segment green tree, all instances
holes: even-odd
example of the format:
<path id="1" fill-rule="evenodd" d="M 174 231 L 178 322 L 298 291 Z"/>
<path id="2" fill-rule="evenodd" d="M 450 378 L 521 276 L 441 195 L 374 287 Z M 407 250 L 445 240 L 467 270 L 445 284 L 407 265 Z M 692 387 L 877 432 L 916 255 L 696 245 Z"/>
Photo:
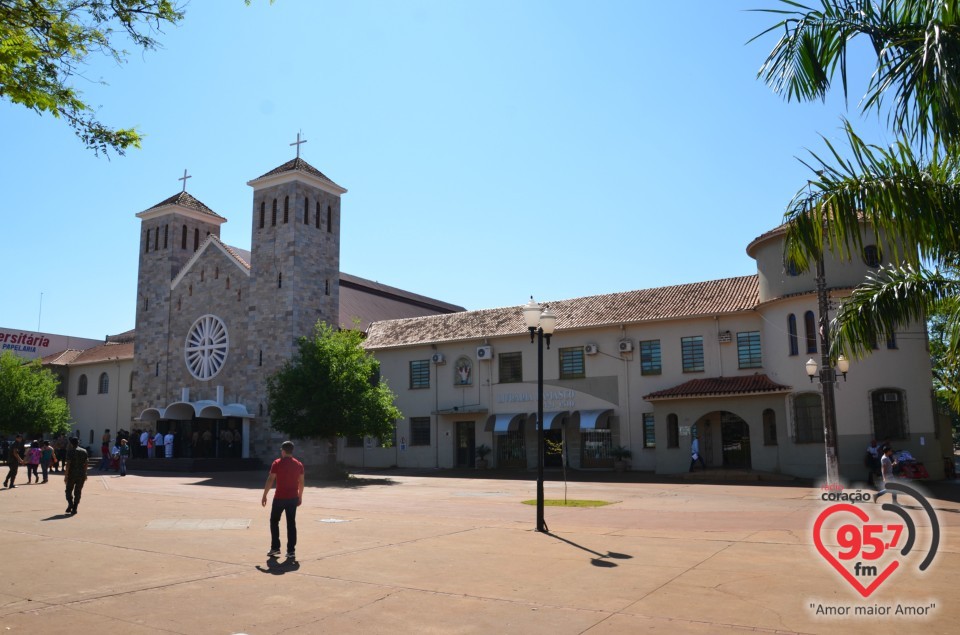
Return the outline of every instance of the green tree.
<path id="1" fill-rule="evenodd" d="M 857 40 L 866 40 L 875 57 L 873 72 L 859 106 L 864 114 L 884 114 L 896 141 L 887 148 L 864 142 L 845 121 L 846 151 L 824 139 L 829 152 L 822 157 L 813 152 L 806 163 L 813 173 L 787 206 L 786 258 L 800 270 L 805 270 L 826 248 L 847 259 L 863 250 L 862 226 L 870 228 L 879 246 L 882 236 L 899 265 L 884 267 L 857 288 L 840 307 L 831 330 L 833 355 L 843 352 L 859 358 L 871 352 L 871 344 L 909 322 L 926 323 L 927 315 L 940 314 L 944 349 L 941 364 L 957 364 L 960 347 L 960 314 L 957 310 L 960 285 L 956 273 L 960 257 L 960 81 L 955 73 L 960 67 L 960 5 L 948 0 L 823 0 L 817 9 L 790 0 L 780 0 L 786 8 L 768 11 L 782 19 L 758 37 L 773 32 L 782 34 L 757 75 L 788 100 L 809 101 L 824 98 L 838 78 L 847 97 L 848 50 Z"/>
<path id="2" fill-rule="evenodd" d="M 111 128 L 96 119 L 94 109 L 81 98 L 81 93 L 71 84 L 74 77 L 83 77 L 83 69 L 92 54 L 101 54 L 123 64 L 129 53 L 121 48 L 118 40 L 126 39 L 145 51 L 158 48 L 157 36 L 164 25 L 176 25 L 183 17 L 183 11 L 170 0 L 0 0 L 0 97 L 43 114 L 50 114 L 67 122 L 87 147 L 98 154 L 112 149 L 122 156 L 130 146 L 140 148 L 141 136 L 135 129 Z"/>
<path id="3" fill-rule="evenodd" d="M 47 434 L 53 434 L 70 431 L 70 413 L 66 400 L 57 396 L 58 378 L 50 371 L 42 367 L 38 359 L 27 363 L 9 351 L 0 354 L 0 432 L 8 434 L 19 432 L 41 432 Z"/>
<path id="4" fill-rule="evenodd" d="M 318 322 L 312 337 L 300 337 L 297 354 L 267 380 L 267 391 L 273 428 L 295 437 L 328 438 L 351 436 L 367 436 L 390 439 L 395 422 L 403 416 L 394 405 L 394 395 L 379 373 L 379 363 L 362 347 L 363 335 L 359 330 L 335 330 L 325 322 Z"/>

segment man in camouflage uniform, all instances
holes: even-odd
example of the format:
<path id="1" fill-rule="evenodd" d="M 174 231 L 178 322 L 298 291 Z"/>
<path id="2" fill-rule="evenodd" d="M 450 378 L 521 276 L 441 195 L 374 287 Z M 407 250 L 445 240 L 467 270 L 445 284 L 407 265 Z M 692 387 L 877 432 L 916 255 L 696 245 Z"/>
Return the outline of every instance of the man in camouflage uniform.
<path id="1" fill-rule="evenodd" d="M 77 509 L 81 496 L 83 486 L 87 477 L 88 452 L 79 445 L 79 439 L 74 436 L 69 439 L 70 446 L 68 450 L 65 469 L 65 492 L 68 505 L 65 513 L 73 515 L 77 513 Z"/>

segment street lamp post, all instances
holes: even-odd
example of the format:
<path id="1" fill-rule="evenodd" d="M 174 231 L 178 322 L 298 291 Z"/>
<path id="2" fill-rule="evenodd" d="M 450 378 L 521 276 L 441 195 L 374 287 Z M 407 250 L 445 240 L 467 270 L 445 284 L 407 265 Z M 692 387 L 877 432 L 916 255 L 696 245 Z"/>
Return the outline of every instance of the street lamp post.
<path id="1" fill-rule="evenodd" d="M 830 359 L 829 315 L 828 317 L 829 299 L 826 287 L 824 261 L 822 254 L 816 260 L 816 282 L 818 302 L 820 342 L 821 346 L 821 363 L 819 369 L 819 377 L 822 388 L 825 453 L 827 485 L 836 487 L 840 485 L 837 451 L 837 426 L 835 393 L 836 373 Z M 850 363 L 841 355 L 837 360 L 837 366 L 845 380 Z M 817 363 L 811 358 L 806 364 L 806 370 L 811 382 L 817 373 Z"/>
<path id="2" fill-rule="evenodd" d="M 532 343 L 536 338 L 537 344 L 537 482 L 537 522 L 536 531 L 541 532 L 548 532 L 544 519 L 544 491 L 543 487 L 544 445 L 544 431 L 543 424 L 544 418 L 543 395 L 543 361 L 544 339 L 547 344 L 547 350 L 556 324 L 556 315 L 548 308 L 543 308 L 531 298 L 529 302 L 523 308 L 523 313 L 526 325 L 530 333 Z"/>

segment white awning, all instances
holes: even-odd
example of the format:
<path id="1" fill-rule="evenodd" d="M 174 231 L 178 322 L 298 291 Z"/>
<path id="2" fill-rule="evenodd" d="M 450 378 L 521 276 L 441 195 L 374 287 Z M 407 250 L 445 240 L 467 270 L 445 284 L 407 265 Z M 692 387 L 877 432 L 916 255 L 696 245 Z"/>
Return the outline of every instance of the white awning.
<path id="1" fill-rule="evenodd" d="M 604 429 L 609 428 L 609 417 L 613 414 L 613 409 L 598 409 L 594 410 L 589 410 L 575 411 L 573 415 L 579 418 L 579 429 L 583 430 Z"/>
<path id="2" fill-rule="evenodd" d="M 235 417 L 253 419 L 253 414 L 248 411 L 245 405 L 237 403 L 227 404 L 220 404 L 214 401 L 204 400 L 205 401 L 192 402 L 180 401 L 171 403 L 164 408 L 148 408 L 141 412 L 137 420 L 146 421 L 156 421 L 162 419 L 170 419 L 189 420 L 195 417 L 218 419 L 228 417 Z"/>
<path id="3" fill-rule="evenodd" d="M 501 433 L 519 430 L 521 422 L 526 419 L 526 413 L 506 413 L 502 414 L 493 414 L 488 417 L 485 428 L 486 432 Z"/>
<path id="4" fill-rule="evenodd" d="M 561 429 L 566 419 L 570 415 L 570 411 L 553 411 L 544 413 L 544 430 L 557 430 Z M 530 416 L 532 421 L 537 422 L 537 413 L 532 413 Z"/>

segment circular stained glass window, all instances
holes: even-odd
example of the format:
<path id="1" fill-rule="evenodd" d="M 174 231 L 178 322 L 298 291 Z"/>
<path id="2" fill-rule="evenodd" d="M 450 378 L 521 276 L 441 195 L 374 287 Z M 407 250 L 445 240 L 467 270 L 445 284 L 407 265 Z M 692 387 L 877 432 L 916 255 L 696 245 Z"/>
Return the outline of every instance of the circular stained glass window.
<path id="1" fill-rule="evenodd" d="M 220 319 L 213 315 L 204 315 L 195 321 L 190 330 L 185 341 L 184 352 L 186 365 L 191 374 L 197 379 L 206 380 L 210 379 L 217 375 L 225 362 L 228 351 L 228 335 L 226 327 Z"/>

